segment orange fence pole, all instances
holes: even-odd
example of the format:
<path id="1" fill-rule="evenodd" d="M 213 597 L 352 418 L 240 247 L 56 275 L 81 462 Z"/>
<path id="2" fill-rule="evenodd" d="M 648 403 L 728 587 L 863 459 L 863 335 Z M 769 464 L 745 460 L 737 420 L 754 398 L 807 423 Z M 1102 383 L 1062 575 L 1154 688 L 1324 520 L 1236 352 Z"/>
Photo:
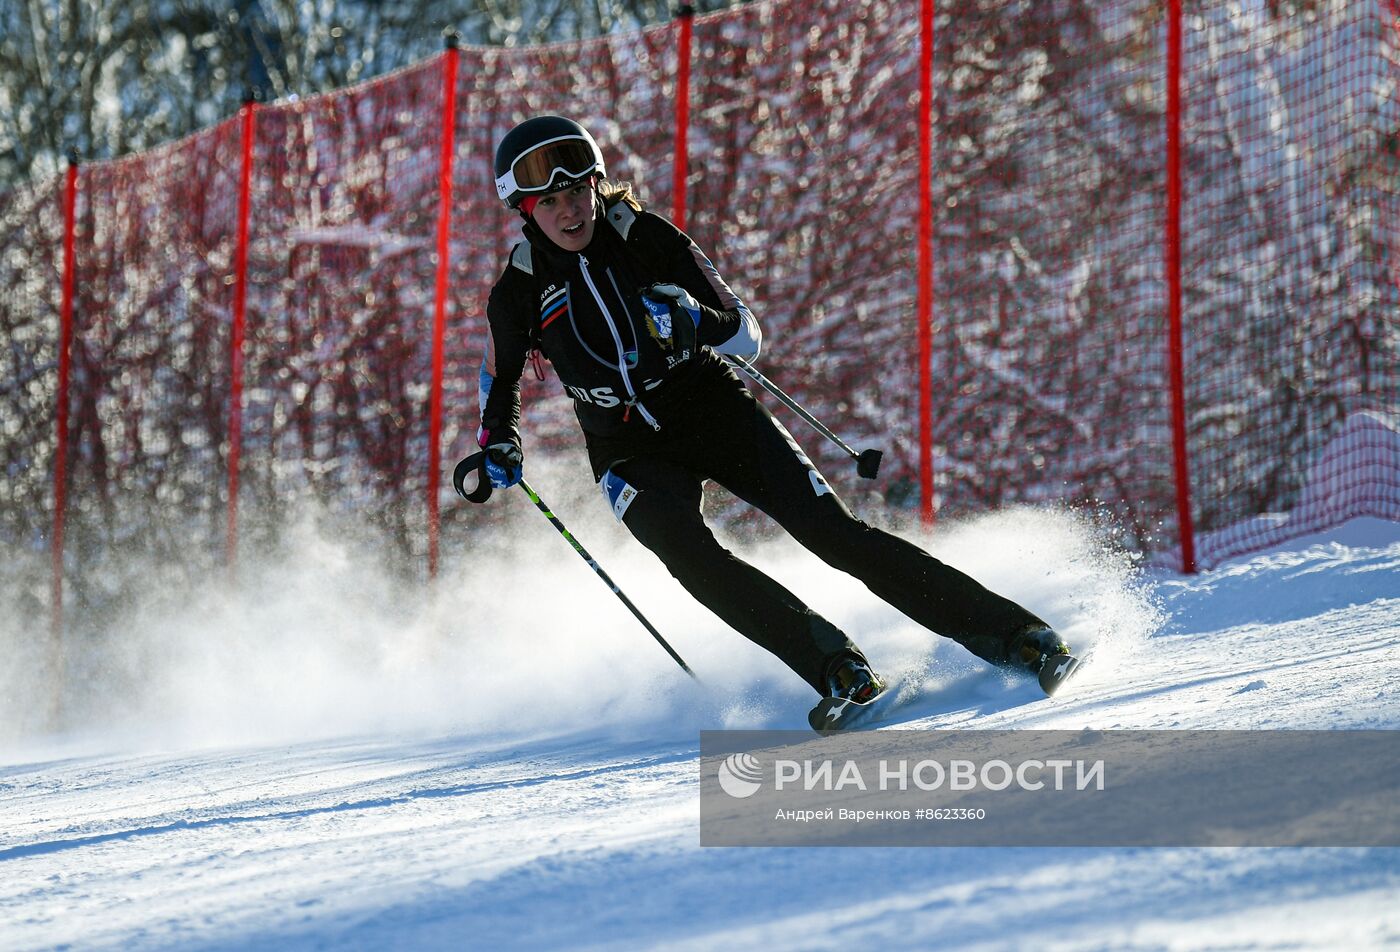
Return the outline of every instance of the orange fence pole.
<path id="1" fill-rule="evenodd" d="M 226 546 L 226 563 L 231 568 L 236 564 L 237 544 L 237 515 L 239 488 L 247 276 L 250 207 L 251 201 L 251 172 L 255 131 L 256 103 L 250 95 L 243 105 L 242 125 L 240 192 L 234 268 L 234 292 L 231 352 L 231 383 L 228 469 L 228 492 Z"/>
<path id="2" fill-rule="evenodd" d="M 56 440 L 53 489 L 54 505 L 51 547 L 52 556 L 51 631 L 57 659 L 62 660 L 64 548 L 71 367 L 75 283 L 76 199 L 78 180 L 78 163 L 76 154 L 70 154 L 63 195 L 63 218 L 64 222 L 60 330 L 56 424 Z"/>
<path id="3" fill-rule="evenodd" d="M 1182 571 L 1190 575 L 1196 572 L 1196 563 L 1189 477 L 1189 462 L 1185 413 L 1181 262 L 1181 214 L 1182 196 L 1180 167 L 1182 14 L 1181 0 L 1169 0 L 1166 92 L 1167 184 L 1164 248 L 1169 326 L 1169 363 L 1176 499 L 1180 537 Z"/>
<path id="4" fill-rule="evenodd" d="M 439 177 L 439 205 L 437 227 L 437 255 L 434 311 L 428 475 L 428 573 L 430 578 L 436 577 L 439 559 L 440 513 L 439 497 L 441 458 L 440 440 L 442 424 L 446 302 L 449 283 L 450 222 L 451 214 L 453 162 L 455 142 L 456 91 L 459 53 L 456 34 L 449 34 L 446 40 L 447 47 L 444 59 L 442 132 Z"/>
<path id="5" fill-rule="evenodd" d="M 919 111 L 920 172 L 919 220 L 917 258 L 917 305 L 920 403 L 919 408 L 920 512 L 924 524 L 931 525 L 934 520 L 932 441 L 932 395 L 931 391 L 933 266 L 932 179 L 932 116 L 934 24 L 934 0 L 921 0 L 920 106 Z"/>
<path id="6" fill-rule="evenodd" d="M 686 226 L 686 183 L 688 175 L 688 139 L 693 18 L 695 12 L 693 6 L 686 4 L 681 6 L 678 15 L 680 27 L 678 45 L 678 65 L 673 192 L 673 222 L 683 231 Z"/>

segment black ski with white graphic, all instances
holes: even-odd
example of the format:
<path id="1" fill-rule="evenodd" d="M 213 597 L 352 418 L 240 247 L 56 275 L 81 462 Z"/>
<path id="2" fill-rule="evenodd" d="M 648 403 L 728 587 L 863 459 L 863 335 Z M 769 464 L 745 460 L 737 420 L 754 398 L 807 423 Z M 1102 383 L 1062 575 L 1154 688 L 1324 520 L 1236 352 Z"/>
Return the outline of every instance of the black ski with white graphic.
<path id="1" fill-rule="evenodd" d="M 1048 696 L 1052 696 L 1068 681 L 1074 676 L 1081 664 L 1081 659 L 1069 654 L 1056 654 L 1049 657 L 1043 662 L 1038 675 L 1039 684 Z"/>
<path id="2" fill-rule="evenodd" d="M 879 695 L 865 703 L 838 697 L 824 697 L 808 714 L 809 725 L 818 733 L 825 735 L 858 728 L 874 726 L 887 719 L 916 696 L 917 692 L 901 691 L 897 680 L 891 680 Z M 1038 683 L 1047 696 L 1053 696 L 1074 676 L 1082 664 L 1082 659 L 1066 653 L 1058 653 L 1046 657 L 1037 675 Z M 1020 668 L 1028 675 L 1035 672 Z"/>
<path id="3" fill-rule="evenodd" d="M 824 735 L 873 724 L 894 709 L 898 693 L 892 684 L 888 684 L 880 694 L 864 703 L 850 699 L 838 697 L 825 697 L 809 712 L 808 721 L 813 730 Z"/>
<path id="4" fill-rule="evenodd" d="M 1052 696 L 1074 675 L 1081 663 L 1081 659 L 1071 654 L 1071 649 L 1055 631 L 1047 626 L 1037 626 L 1014 635 L 1008 647 L 1009 662 L 1012 666 L 1035 674 L 1041 687 L 1048 696 Z"/>

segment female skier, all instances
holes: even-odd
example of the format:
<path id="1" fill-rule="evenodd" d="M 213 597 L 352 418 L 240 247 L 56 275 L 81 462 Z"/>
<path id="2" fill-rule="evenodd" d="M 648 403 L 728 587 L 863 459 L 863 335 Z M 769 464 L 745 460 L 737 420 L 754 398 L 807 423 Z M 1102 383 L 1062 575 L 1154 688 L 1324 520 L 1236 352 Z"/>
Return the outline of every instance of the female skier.
<path id="1" fill-rule="evenodd" d="M 757 402 L 720 355 L 756 358 L 762 335 L 753 315 L 691 239 L 663 217 L 645 211 L 628 186 L 607 180 L 603 155 L 591 135 L 571 119 L 542 115 L 519 124 L 501 140 L 494 159 L 498 197 L 524 217 L 523 235 L 488 300 L 490 335 L 480 377 L 482 416 L 478 442 L 486 451 L 485 472 L 496 489 L 514 485 L 522 476 L 519 381 L 528 355 L 537 350 L 548 358 L 575 406 L 593 471 L 616 517 L 658 557 L 686 590 L 736 630 L 780 658 L 822 696 L 868 702 L 884 690 L 884 682 L 848 636 L 778 583 L 721 546 L 701 518 L 702 483 L 711 479 L 768 515 L 823 561 L 862 580 L 872 592 L 927 628 L 956 641 L 987 662 L 1037 671 L 1048 656 L 1068 650 L 1044 621 L 912 544 L 856 519 L 784 428 Z"/>

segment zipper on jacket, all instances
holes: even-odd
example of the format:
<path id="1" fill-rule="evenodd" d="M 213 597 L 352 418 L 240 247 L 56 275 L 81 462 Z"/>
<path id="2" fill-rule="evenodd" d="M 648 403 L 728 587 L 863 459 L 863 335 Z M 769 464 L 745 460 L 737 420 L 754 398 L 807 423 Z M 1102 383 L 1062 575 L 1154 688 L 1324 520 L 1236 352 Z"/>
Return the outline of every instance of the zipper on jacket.
<path id="1" fill-rule="evenodd" d="M 588 260 L 583 254 L 579 254 L 582 275 L 612 335 L 618 355 L 618 367 L 628 398 L 623 419 L 626 420 L 633 405 L 640 411 L 645 421 L 657 432 L 660 428 L 659 423 L 639 400 L 627 370 L 626 352 L 618 329 L 612 316 L 591 276 Z"/>

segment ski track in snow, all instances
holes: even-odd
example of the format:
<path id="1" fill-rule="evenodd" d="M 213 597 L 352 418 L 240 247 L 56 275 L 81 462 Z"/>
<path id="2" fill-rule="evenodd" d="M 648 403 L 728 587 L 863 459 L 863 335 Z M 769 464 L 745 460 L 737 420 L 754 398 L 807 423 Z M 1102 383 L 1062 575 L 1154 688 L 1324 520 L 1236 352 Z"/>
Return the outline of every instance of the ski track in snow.
<path id="1" fill-rule="evenodd" d="M 1392 849 L 703 849 L 698 846 L 698 729 L 715 727 L 794 728 L 809 699 L 726 634 L 718 644 L 682 644 L 702 678 L 751 663 L 752 672 L 703 699 L 653 657 L 622 672 L 665 685 L 614 719 L 577 731 L 581 697 L 540 695 L 526 726 L 515 732 L 416 724 L 344 737 L 290 737 L 192 749 L 179 734 L 108 734 L 92 729 L 65 737 L 32 737 L 0 756 L 0 948 L 314 948 L 849 949 L 853 947 L 999 949 L 1378 948 L 1400 944 L 1400 851 Z M 842 603 L 835 615 L 888 670 L 905 673 L 921 690 L 899 728 L 1396 729 L 1400 724 L 1400 526 L 1367 522 L 1193 577 L 1136 573 L 1070 515 L 1022 512 L 942 530 L 935 552 L 1041 611 L 1093 657 L 1065 697 L 1044 700 L 1034 685 L 996 674 L 949 644 L 936 644 L 861 590 L 785 552 L 764 565 Z M 1038 578 L 1020 578 L 1006 563 L 1036 564 L 1046 550 L 1064 554 Z"/>

